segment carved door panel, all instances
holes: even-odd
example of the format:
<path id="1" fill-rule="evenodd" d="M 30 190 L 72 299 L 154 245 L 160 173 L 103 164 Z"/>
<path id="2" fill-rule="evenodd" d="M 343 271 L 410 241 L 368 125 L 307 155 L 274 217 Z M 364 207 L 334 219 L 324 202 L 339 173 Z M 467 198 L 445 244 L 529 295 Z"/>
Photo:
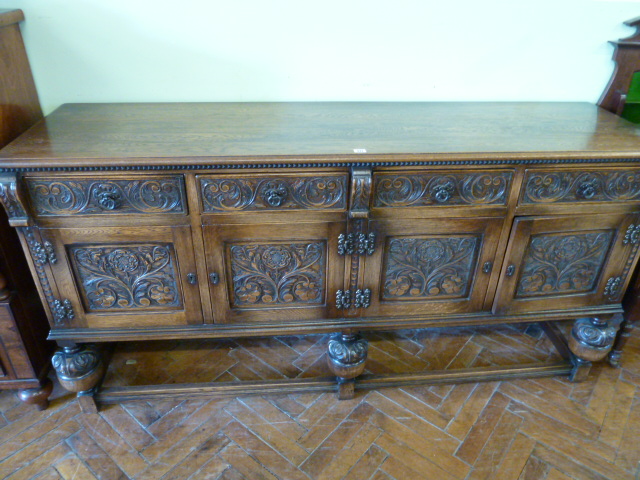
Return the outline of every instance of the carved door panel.
<path id="1" fill-rule="evenodd" d="M 399 316 L 429 314 L 446 314 L 470 312 L 482 309 L 501 229 L 504 218 L 479 218 L 475 219 L 448 219 L 378 220 L 370 222 L 370 228 L 376 235 L 376 247 L 372 256 L 367 258 L 365 268 L 365 286 L 371 290 L 370 305 L 361 311 L 364 316 Z"/>
<path id="2" fill-rule="evenodd" d="M 587 307 L 620 302 L 637 258 L 640 235 L 640 214 L 591 215 L 586 222 L 583 216 L 559 217 L 524 217 L 515 219 L 493 310 L 498 313 L 512 313 Z"/>
<path id="3" fill-rule="evenodd" d="M 214 318 L 217 323 L 246 322 L 284 323 L 289 321 L 308 320 L 338 316 L 332 300 L 337 289 L 341 288 L 344 275 L 344 259 L 338 255 L 337 237 L 344 229 L 344 222 L 328 222 L 324 223 L 290 224 L 231 225 L 204 225 L 204 230 L 211 295 L 213 302 Z"/>
<path id="4" fill-rule="evenodd" d="M 135 327 L 192 324 L 202 323 L 202 313 L 197 281 L 190 227 L 129 227 L 123 228 L 105 227 L 85 228 L 40 229 L 41 237 L 51 244 L 48 259 L 60 297 L 57 308 L 51 308 L 55 323 L 62 327 L 74 327 L 79 326 L 93 328 Z"/>

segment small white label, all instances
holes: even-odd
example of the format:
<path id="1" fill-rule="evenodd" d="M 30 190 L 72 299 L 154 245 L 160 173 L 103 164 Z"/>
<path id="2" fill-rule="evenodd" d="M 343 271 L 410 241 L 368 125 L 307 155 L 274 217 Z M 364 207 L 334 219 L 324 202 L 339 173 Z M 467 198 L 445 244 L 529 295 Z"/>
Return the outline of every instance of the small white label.
<path id="1" fill-rule="evenodd" d="M 125 361 L 126 365 L 130 365 L 137 364 L 137 360 L 133 359 L 129 359 Z"/>
<path id="2" fill-rule="evenodd" d="M 358 149 L 353 149 L 354 153 L 367 153 L 367 150 L 362 148 L 356 148 Z"/>

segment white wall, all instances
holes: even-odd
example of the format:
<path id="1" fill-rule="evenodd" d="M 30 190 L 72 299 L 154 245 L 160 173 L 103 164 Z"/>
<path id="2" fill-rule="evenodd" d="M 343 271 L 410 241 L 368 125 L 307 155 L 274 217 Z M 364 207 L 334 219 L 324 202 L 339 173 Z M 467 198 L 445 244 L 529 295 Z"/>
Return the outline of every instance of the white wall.
<path id="1" fill-rule="evenodd" d="M 633 33 L 622 22 L 640 15 L 640 0 L 615 1 L 597 0 L 327 0 L 323 1 L 285 0 L 0 0 L 0 8 L 22 8 L 27 18 L 23 32 L 42 103 L 46 113 L 65 102 L 171 101 L 423 100 L 563 100 L 596 102 L 613 69 L 610 41 Z"/>

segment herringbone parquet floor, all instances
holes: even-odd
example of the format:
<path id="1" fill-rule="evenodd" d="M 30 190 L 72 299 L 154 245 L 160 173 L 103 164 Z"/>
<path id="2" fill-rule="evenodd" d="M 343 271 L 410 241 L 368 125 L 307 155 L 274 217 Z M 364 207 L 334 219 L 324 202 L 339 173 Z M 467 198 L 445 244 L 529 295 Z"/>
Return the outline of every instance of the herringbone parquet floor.
<path id="1" fill-rule="evenodd" d="M 330 479 L 539 480 L 586 479 L 637 480 L 640 457 L 640 338 L 635 331 L 626 351 L 621 370 L 598 364 L 585 382 L 574 384 L 560 378 L 397 388 L 358 392 L 354 400 L 339 401 L 330 393 L 208 399 L 141 401 L 103 406 L 97 415 L 81 414 L 74 398 L 56 388 L 50 409 L 40 413 L 20 403 L 14 392 L 0 392 L 0 477 L 11 479 L 251 479 Z M 115 385 L 126 383 L 181 382 L 191 373 L 206 381 L 325 375 L 324 339 L 319 336 L 202 344 L 207 347 L 187 351 L 181 343 L 156 344 L 164 353 L 127 345 L 115 354 L 107 381 Z M 373 373 L 547 360 L 552 354 L 547 341 L 536 332 L 518 327 L 493 327 L 460 333 L 444 330 L 406 332 L 393 343 L 385 333 L 371 336 L 369 369 Z"/>

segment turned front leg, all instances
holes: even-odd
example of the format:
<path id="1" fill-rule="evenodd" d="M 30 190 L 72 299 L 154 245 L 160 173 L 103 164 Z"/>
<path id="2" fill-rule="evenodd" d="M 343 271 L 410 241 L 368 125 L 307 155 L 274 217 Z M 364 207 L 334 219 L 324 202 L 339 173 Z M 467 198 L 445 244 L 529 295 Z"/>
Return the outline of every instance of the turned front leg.
<path id="1" fill-rule="evenodd" d="M 95 345 L 91 344 L 75 345 L 63 346 L 56 351 L 52 358 L 52 363 L 60 383 L 64 388 L 72 392 L 76 392 L 81 409 L 86 413 L 97 413 L 97 408 L 93 396 L 95 388 L 105 372 L 104 364 L 101 353 Z"/>
<path id="2" fill-rule="evenodd" d="M 574 356 L 573 361 L 574 367 L 569 378 L 573 381 L 580 381 L 586 378 L 591 368 L 592 362 L 603 360 L 611 351 L 622 317 L 617 315 L 608 320 L 592 317 L 576 319 L 569 338 L 569 347 Z"/>
<path id="3" fill-rule="evenodd" d="M 338 334 L 332 337 L 328 343 L 328 363 L 331 370 L 336 376 L 339 384 L 338 399 L 349 399 L 354 397 L 355 378 L 360 375 L 364 371 L 368 350 L 368 345 L 367 341 L 357 334 L 352 334 Z"/>

